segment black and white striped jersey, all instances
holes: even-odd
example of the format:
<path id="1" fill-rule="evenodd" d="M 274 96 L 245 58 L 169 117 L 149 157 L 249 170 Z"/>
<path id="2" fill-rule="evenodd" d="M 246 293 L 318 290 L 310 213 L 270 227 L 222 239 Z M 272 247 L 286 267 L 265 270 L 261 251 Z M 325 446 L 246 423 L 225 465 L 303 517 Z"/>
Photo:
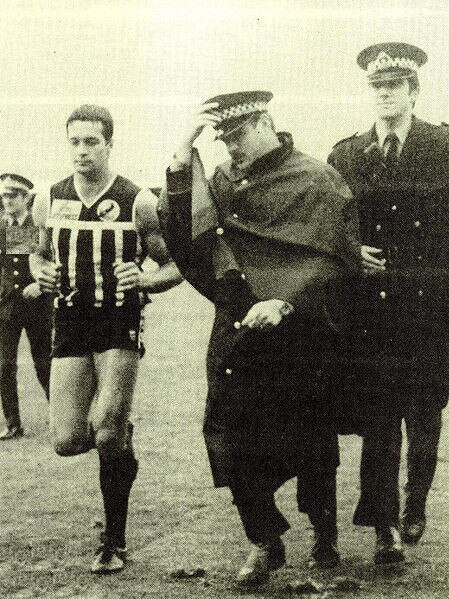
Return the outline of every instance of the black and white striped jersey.
<path id="1" fill-rule="evenodd" d="M 113 273 L 116 263 L 135 261 L 140 250 L 138 237 L 135 225 L 135 199 L 141 189 L 125 178 L 117 175 L 108 187 L 89 203 L 83 202 L 76 190 L 73 175 L 51 187 L 49 211 L 45 225 L 50 232 L 54 261 L 61 265 L 61 286 L 59 296 L 55 301 L 55 307 L 61 309 L 75 307 L 88 309 L 92 307 L 110 309 L 120 308 L 125 311 L 139 309 L 138 291 L 134 289 L 123 293 L 116 290 L 117 280 Z"/>

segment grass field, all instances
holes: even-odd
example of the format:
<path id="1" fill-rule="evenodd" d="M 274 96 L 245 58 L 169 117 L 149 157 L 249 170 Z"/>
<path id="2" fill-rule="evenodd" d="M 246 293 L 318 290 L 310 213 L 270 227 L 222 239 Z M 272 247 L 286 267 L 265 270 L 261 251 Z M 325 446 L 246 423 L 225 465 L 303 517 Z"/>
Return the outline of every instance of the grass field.
<path id="1" fill-rule="evenodd" d="M 0 599 L 49 598 L 75 599 L 207 598 L 226 599 L 240 596 L 278 599 L 287 595 L 285 589 L 289 581 L 311 577 L 306 565 L 311 532 L 306 520 L 295 511 L 293 480 L 285 485 L 278 494 L 279 504 L 293 527 L 285 536 L 289 565 L 274 575 L 267 586 L 256 593 L 240 593 L 233 584 L 233 575 L 246 553 L 246 543 L 227 489 L 214 490 L 201 434 L 201 425 L 205 392 L 204 358 L 212 314 L 211 307 L 184 284 L 155 300 L 146 310 L 145 356 L 141 363 L 134 413 L 136 447 L 140 463 L 140 471 L 132 493 L 128 533 L 130 563 L 123 572 L 110 577 L 95 577 L 87 571 L 97 544 L 102 511 L 98 482 L 98 458 L 94 452 L 73 458 L 59 458 L 52 451 L 47 430 L 47 406 L 34 374 L 26 345 L 22 343 L 19 378 L 22 415 L 26 437 L 0 445 Z M 374 540 L 372 531 L 351 525 L 352 510 L 358 494 L 358 468 L 360 441 L 354 437 L 341 438 L 342 464 L 339 471 L 339 510 L 341 566 L 332 572 L 311 574 L 315 581 L 326 585 L 334 576 L 349 576 L 362 582 L 358 591 L 321 593 L 328 597 L 449 598 L 449 441 L 445 424 L 437 474 L 429 502 L 427 531 L 420 545 L 408 550 L 406 564 L 394 567 L 375 567 L 372 563 Z M 189 580 L 171 580 L 169 574 L 179 568 L 206 570 L 205 577 Z"/>

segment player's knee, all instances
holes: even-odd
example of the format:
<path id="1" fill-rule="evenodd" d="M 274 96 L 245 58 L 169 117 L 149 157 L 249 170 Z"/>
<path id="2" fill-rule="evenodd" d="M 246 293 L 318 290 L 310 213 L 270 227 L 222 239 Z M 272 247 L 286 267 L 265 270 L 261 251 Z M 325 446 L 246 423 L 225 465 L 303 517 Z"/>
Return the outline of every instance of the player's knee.
<path id="1" fill-rule="evenodd" d="M 53 442 L 54 451 L 60 456 L 72 456 L 84 453 L 89 449 L 88 443 L 86 438 L 82 437 L 74 436 L 65 437 L 54 437 Z"/>
<path id="2" fill-rule="evenodd" d="M 100 427 L 96 432 L 95 437 L 95 443 L 100 456 L 105 458 L 114 456 L 119 454 L 123 448 L 123 440 L 116 429 Z"/>

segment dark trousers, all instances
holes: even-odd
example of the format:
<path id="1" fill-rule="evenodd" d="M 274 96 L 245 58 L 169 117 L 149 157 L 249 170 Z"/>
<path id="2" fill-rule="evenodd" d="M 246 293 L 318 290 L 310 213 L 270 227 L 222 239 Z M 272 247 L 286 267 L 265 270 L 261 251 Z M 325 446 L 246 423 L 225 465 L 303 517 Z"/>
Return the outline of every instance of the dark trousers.
<path id="1" fill-rule="evenodd" d="M 390 525 L 397 526 L 399 522 L 400 501 L 399 496 L 399 472 L 402 442 L 401 419 L 398 418 L 382 429 L 372 432 L 364 436 L 360 469 L 361 485 L 361 496 L 354 515 L 354 524 L 366 526 Z M 435 473 L 441 426 L 441 409 L 437 401 L 424 397 L 415 397 L 410 403 L 404 417 L 406 426 L 408 447 L 407 455 L 406 514 L 424 515 L 426 499 Z"/>
<path id="2" fill-rule="evenodd" d="M 408 447 L 407 452 L 407 482 L 405 488 L 406 495 L 405 508 L 405 514 L 419 516 L 424 516 L 427 496 L 432 484 L 437 464 L 439 442 L 442 424 L 442 409 L 437 405 L 425 405 L 413 401 L 405 417 Z"/>
<path id="3" fill-rule="evenodd" d="M 275 504 L 274 494 L 286 480 L 293 477 L 285 468 L 285 463 L 279 458 L 246 458 L 236 462 L 230 484 L 232 494 L 247 537 L 252 543 L 268 542 L 280 536 L 289 529 L 289 524 Z M 297 501 L 299 511 L 307 513 L 312 524 L 317 527 L 324 526 L 332 539 L 336 538 L 336 472 L 338 464 L 338 440 L 336 435 L 329 435 L 319 460 L 304 461 L 297 475 Z"/>
<path id="4" fill-rule="evenodd" d="M 39 303 L 39 311 L 33 307 L 33 302 L 30 302 L 19 310 L 15 311 L 9 320 L 0 320 L 0 391 L 3 410 L 7 426 L 20 426 L 20 419 L 17 383 L 17 361 L 18 347 L 22 330 L 26 331 L 30 346 L 37 377 L 48 399 L 49 391 L 51 336 L 51 313 L 45 304 Z M 46 309 L 42 310 L 43 305 Z"/>

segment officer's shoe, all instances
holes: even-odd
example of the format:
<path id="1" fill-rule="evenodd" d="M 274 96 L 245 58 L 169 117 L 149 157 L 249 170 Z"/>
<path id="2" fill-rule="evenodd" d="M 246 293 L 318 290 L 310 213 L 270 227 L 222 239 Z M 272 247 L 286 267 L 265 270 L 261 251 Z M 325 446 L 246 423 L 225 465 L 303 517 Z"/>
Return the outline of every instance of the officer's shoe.
<path id="1" fill-rule="evenodd" d="M 245 563 L 238 573 L 236 580 L 239 586 L 256 586 L 268 581 L 270 572 L 278 569 L 285 564 L 285 547 L 280 538 L 277 538 L 271 542 L 253 544 Z"/>
<path id="2" fill-rule="evenodd" d="M 0 441 L 10 440 L 15 438 L 19 438 L 23 436 L 24 434 L 23 428 L 19 425 L 20 426 L 8 426 L 3 429 L 0 433 Z"/>
<path id="3" fill-rule="evenodd" d="M 319 535 L 315 531 L 315 541 L 311 551 L 311 553 L 308 565 L 310 569 L 329 569 L 338 566 L 340 562 L 340 556 L 337 548 L 336 539 L 335 540 L 328 536 Z"/>
<path id="4" fill-rule="evenodd" d="M 390 564 L 404 561 L 405 557 L 400 535 L 398 529 L 392 526 L 380 526 L 375 528 L 376 534 L 376 548 L 374 558 L 375 564 Z"/>
<path id="5" fill-rule="evenodd" d="M 400 531 L 402 542 L 413 545 L 418 543 L 422 536 L 425 530 L 426 524 L 426 520 L 425 515 L 411 515 L 405 514 L 401 521 Z"/>
<path id="6" fill-rule="evenodd" d="M 104 542 L 101 544 L 96 552 L 96 556 L 91 565 L 91 572 L 97 574 L 111 574 L 122 570 L 125 566 L 127 555 L 127 549 L 116 547 L 104 539 Z"/>

